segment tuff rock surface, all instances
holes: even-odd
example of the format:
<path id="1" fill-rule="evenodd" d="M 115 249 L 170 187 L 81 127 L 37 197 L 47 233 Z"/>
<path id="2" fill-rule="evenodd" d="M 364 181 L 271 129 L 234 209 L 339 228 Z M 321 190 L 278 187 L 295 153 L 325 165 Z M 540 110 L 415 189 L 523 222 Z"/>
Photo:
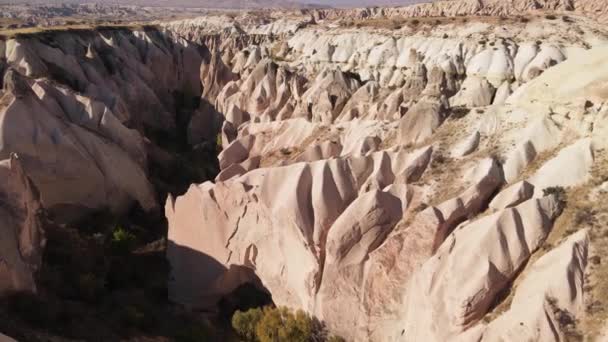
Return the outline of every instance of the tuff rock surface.
<path id="1" fill-rule="evenodd" d="M 509 338 L 550 341 L 570 336 L 571 329 L 555 323 L 563 309 L 576 318 L 584 315 L 582 291 L 589 240 L 585 232 L 577 233 L 550 252 L 544 241 L 563 237 L 561 215 L 569 204 L 554 189 L 585 192 L 601 172 L 602 148 L 606 74 L 604 35 L 599 28 L 593 41 L 568 31 L 564 40 L 554 35 L 566 21 L 596 28 L 594 21 L 573 16 L 557 21 L 540 16 L 530 22 L 504 19 L 495 23 L 470 17 L 471 23 L 419 23 L 416 29 L 407 24 L 399 29 L 365 28 L 366 23 L 399 16 L 510 15 L 527 2 L 505 4 L 456 1 L 411 6 L 400 9 L 315 11 L 316 21 L 268 40 L 229 53 L 235 45 L 225 40 L 216 51 L 223 54 L 223 63 L 213 68 L 219 77 L 204 85 L 215 92 L 216 126 L 221 128 L 223 149 L 219 156 L 221 172 L 214 182 L 192 185 L 185 195 L 168 199 L 165 209 L 169 224 L 168 258 L 174 267 L 169 292 L 174 300 L 196 308 L 213 308 L 220 298 L 247 281 L 270 293 L 276 304 L 304 310 L 325 322 L 331 331 L 353 341 L 491 341 Z M 165 26 L 183 35 L 209 41 L 212 28 L 189 21 Z M 546 2 L 535 8 L 583 12 L 586 4 L 577 1 L 576 9 Z M 508 289 L 517 293 L 503 314 L 496 309 Z M 540 281 L 544 273 L 555 277 L 555 287 Z M 354 31 L 343 19 L 359 20 L 360 28 Z M 519 315 L 529 297 L 534 307 Z M 250 27 L 235 36 L 243 37 Z M 225 26 L 220 36 L 228 37 Z"/>
<path id="2" fill-rule="evenodd" d="M 476 341 L 519 340 L 561 341 L 577 334 L 601 336 L 603 313 L 589 313 L 589 303 L 608 304 L 599 284 L 608 274 L 605 262 L 596 262 L 606 241 L 605 181 L 608 173 L 605 136 L 608 132 L 608 58 L 605 1 L 478 1 L 458 0 L 391 8 L 278 12 L 262 18 L 214 16 L 162 23 L 159 30 L 104 30 L 81 33 L 59 32 L 50 40 L 31 35 L 0 40 L 0 64 L 4 80 L 0 103 L 0 151 L 7 175 L 5 214 L 7 238 L 3 287 L 36 290 L 32 279 L 44 240 L 34 214 L 39 205 L 60 217 L 77 216 L 86 210 L 125 211 L 135 205 L 151 213 L 163 204 L 168 224 L 169 299 L 192 309 L 214 311 L 222 300 L 246 282 L 271 295 L 274 304 L 304 310 L 325 323 L 330 331 L 352 341 Z M 187 178 L 182 191 L 167 191 L 166 179 L 176 178 L 172 172 L 202 159 L 199 150 L 220 148 L 213 177 Z M 186 151 L 195 157 L 180 164 L 179 158 Z"/>

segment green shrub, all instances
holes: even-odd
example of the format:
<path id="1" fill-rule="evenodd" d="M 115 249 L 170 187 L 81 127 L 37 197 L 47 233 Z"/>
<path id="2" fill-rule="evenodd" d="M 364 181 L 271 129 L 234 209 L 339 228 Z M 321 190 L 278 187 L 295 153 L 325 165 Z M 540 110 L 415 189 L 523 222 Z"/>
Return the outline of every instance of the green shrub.
<path id="1" fill-rule="evenodd" d="M 113 232 L 111 242 L 112 248 L 116 253 L 125 254 L 129 252 L 133 247 L 136 241 L 136 236 L 132 233 L 120 226 L 118 226 Z"/>
<path id="2" fill-rule="evenodd" d="M 251 309 L 245 312 L 239 311 L 235 312 L 232 318 L 232 326 L 240 337 L 241 337 L 247 341 L 256 341 L 256 327 L 260 322 L 263 316 L 263 311 L 259 308 L 254 308 L 256 309 Z"/>
<path id="3" fill-rule="evenodd" d="M 222 151 L 222 136 L 219 132 L 216 136 L 216 142 L 215 140 L 216 148 L 216 149 L 218 153 Z"/>
<path id="4" fill-rule="evenodd" d="M 260 342 L 306 342 L 310 340 L 313 332 L 312 329 L 313 326 L 311 317 L 299 310 L 294 314 L 284 307 L 278 308 L 265 308 L 261 319 L 256 328 L 256 334 Z"/>
<path id="5" fill-rule="evenodd" d="M 262 309 L 259 308 L 251 309 L 245 312 L 237 311 L 232 318 L 232 326 L 240 337 L 245 341 L 266 342 L 307 342 L 311 341 L 344 342 L 345 340 L 338 336 L 332 336 L 328 337 L 327 331 L 322 323 L 313 318 L 303 311 L 299 310 L 294 313 L 285 307 L 266 307 Z"/>

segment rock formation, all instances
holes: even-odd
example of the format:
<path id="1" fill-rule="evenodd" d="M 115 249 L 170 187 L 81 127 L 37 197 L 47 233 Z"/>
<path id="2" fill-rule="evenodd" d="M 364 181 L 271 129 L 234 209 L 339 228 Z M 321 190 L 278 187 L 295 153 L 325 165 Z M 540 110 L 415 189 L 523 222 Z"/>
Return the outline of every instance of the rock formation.
<path id="1" fill-rule="evenodd" d="M 0 256 L 0 294 L 5 294 L 12 291 L 23 291 L 36 292 L 37 288 L 35 280 L 35 273 L 40 267 L 45 240 L 44 232 L 40 218 L 41 207 L 38 192 L 25 172 L 20 159 L 17 155 L 11 154 L 8 159 L 0 161 L 0 173 L 2 173 L 2 180 L 0 191 L 2 200 L 0 206 L 0 215 L 2 233 L 0 239 L 2 246 Z"/>
<path id="2" fill-rule="evenodd" d="M 517 329 L 516 315 L 508 311 L 489 324 L 481 323 L 523 271 L 535 279 L 545 267 L 554 267 L 556 276 L 577 265 L 577 280 L 585 269 L 587 240 L 581 232 L 531 266 L 526 262 L 544 251 L 541 247 L 552 234 L 553 224 L 564 208 L 564 199 L 550 189 L 584 189 L 593 175 L 599 152 L 594 130 L 582 123 L 596 120 L 573 113 L 594 110 L 606 100 L 578 92 L 604 82 L 601 46 L 586 51 L 579 36 L 568 43 L 532 38 L 529 31 L 518 37 L 489 28 L 472 29 L 473 35 L 437 38 L 454 26 L 437 26 L 431 37 L 390 35 L 382 31 L 354 32 L 346 28 L 313 25 L 297 30 L 281 44 L 269 42 L 249 51 L 261 51 L 254 64 L 233 52 L 232 72 L 241 78 L 229 80 L 218 94 L 215 105 L 230 124 L 222 129 L 224 148 L 219 156 L 221 172 L 215 181 L 192 186 L 184 196 L 168 199 L 165 210 L 169 223 L 168 259 L 174 266 L 170 289 L 172 299 L 193 307 L 212 308 L 219 299 L 246 281 L 271 294 L 275 303 L 307 311 L 325 322 L 330 330 L 352 341 L 492 340 Z M 539 299 L 524 325 L 530 330 L 516 332 L 523 338 L 550 340 L 542 312 L 559 315 L 559 309 L 580 315 L 580 299 L 544 299 L 550 291 L 523 283 L 513 290 Z M 559 99 L 543 90 L 541 85 L 553 84 L 560 89 L 557 79 L 581 64 L 586 59 L 598 68 L 593 76 L 584 74 Z M 510 8 L 494 4 L 489 14 L 509 14 Z M 565 275 L 563 290 L 580 291 L 580 284 L 569 282 Z M 331 21 L 331 14 L 352 12 L 317 12 L 318 18 Z M 511 305 L 515 313 L 524 300 L 516 296 Z M 280 50 L 281 60 L 272 63 L 274 45 Z M 578 97 L 588 98 L 592 105 L 577 106 Z M 407 11 L 417 11 L 436 4 L 407 7 Z M 394 15 L 388 10 L 372 17 Z M 558 326 L 558 337 L 569 333 Z M 565 250 L 577 250 L 570 258 Z"/>
<path id="3" fill-rule="evenodd" d="M 272 296 L 274 304 L 304 310 L 349 341 L 493 341 L 502 339 L 560 341 L 585 328 L 582 335 L 599 336 L 602 330 L 590 323 L 604 314 L 586 316 L 588 300 L 608 305 L 600 290 L 591 290 L 586 279 L 606 279 L 608 270 L 602 262 L 588 263 L 595 247 L 608 245 L 600 226 L 605 225 L 606 135 L 608 131 L 608 81 L 606 6 L 585 1 L 481 1 L 455 0 L 402 7 L 222 15 L 160 23 L 160 29 L 117 29 L 18 36 L 0 41 L 0 61 L 4 79 L 0 102 L 0 152 L 7 176 L 5 212 L 0 216 L 7 224 L 6 252 L 1 291 L 11 289 L 35 290 L 33 279 L 44 239 L 34 212 L 41 205 L 58 220 L 69 221 L 87 212 L 108 209 L 117 214 L 138 206 L 151 214 L 163 203 L 168 225 L 169 299 L 190 309 L 214 311 L 227 296 L 247 283 Z M 217 150 L 217 171 L 204 168 L 205 152 Z M 575 323 L 563 324 L 564 316 Z"/>

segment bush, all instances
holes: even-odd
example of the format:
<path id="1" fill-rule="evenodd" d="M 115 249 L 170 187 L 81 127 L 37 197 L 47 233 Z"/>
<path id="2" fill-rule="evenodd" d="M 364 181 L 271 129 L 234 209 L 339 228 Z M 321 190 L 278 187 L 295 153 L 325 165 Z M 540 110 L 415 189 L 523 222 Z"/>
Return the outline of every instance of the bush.
<path id="1" fill-rule="evenodd" d="M 232 326 L 240 337 L 246 341 L 273 342 L 300 342 L 317 341 L 340 342 L 345 340 L 337 336 L 327 337 L 327 332 L 324 325 L 301 310 L 294 312 L 285 307 L 273 308 L 275 307 L 266 307 L 263 309 L 251 309 L 245 312 L 238 311 L 233 315 L 232 322 Z"/>
<path id="2" fill-rule="evenodd" d="M 546 15 L 545 18 L 549 20 L 554 20 L 558 18 L 554 15 L 548 14 L 550 15 Z"/>
<path id="3" fill-rule="evenodd" d="M 216 149 L 218 153 L 222 151 L 222 136 L 219 132 L 216 136 L 215 145 L 216 143 Z"/>
<path id="4" fill-rule="evenodd" d="M 410 22 L 412 24 L 410 25 L 416 26 L 421 22 L 417 19 L 415 19 Z"/>
<path id="5" fill-rule="evenodd" d="M 545 196 L 554 195 L 559 199 L 565 200 L 566 198 L 566 193 L 564 188 L 560 186 L 554 186 L 552 187 L 548 187 L 544 189 L 543 190 L 543 195 Z"/>
<path id="6" fill-rule="evenodd" d="M 560 207 L 560 212 L 566 206 L 567 202 L 567 196 L 566 192 L 564 188 L 560 186 L 553 186 L 555 187 L 550 187 L 543 189 L 543 196 L 547 196 L 554 195 Z"/>
<path id="7" fill-rule="evenodd" d="M 121 254 L 127 254 L 133 247 L 136 241 L 136 238 L 134 234 L 128 231 L 120 226 L 119 226 L 112 232 L 111 246 L 114 251 Z"/>
<path id="8" fill-rule="evenodd" d="M 260 342 L 306 342 L 311 339 L 313 326 L 311 317 L 306 314 L 302 310 L 298 310 L 295 314 L 291 313 L 288 308 L 282 307 L 280 308 L 268 308 L 264 309 L 263 317 L 257 325 L 256 332 Z"/>
<path id="9" fill-rule="evenodd" d="M 259 308 L 254 308 L 256 309 L 251 309 L 245 312 L 239 311 L 235 312 L 232 318 L 232 326 L 240 337 L 241 337 L 247 341 L 255 341 L 257 336 L 256 335 L 256 328 L 263 316 L 263 311 Z"/>
<path id="10" fill-rule="evenodd" d="M 459 106 L 461 107 L 452 107 L 450 117 L 453 119 L 459 119 L 465 117 L 470 111 L 470 109 L 463 107 Z"/>

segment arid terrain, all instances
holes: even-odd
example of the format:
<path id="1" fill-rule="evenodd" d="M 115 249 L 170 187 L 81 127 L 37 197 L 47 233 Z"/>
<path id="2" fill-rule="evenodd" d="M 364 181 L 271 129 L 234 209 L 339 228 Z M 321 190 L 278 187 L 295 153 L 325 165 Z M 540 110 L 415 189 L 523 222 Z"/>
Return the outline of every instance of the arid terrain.
<path id="1" fill-rule="evenodd" d="M 446 0 L 408 6 L 337 9 L 287 5 L 265 10 L 149 12 L 116 4 L 106 18 L 84 12 L 82 5 L 70 5 L 81 19 L 44 19 L 36 13 L 30 24 L 0 27 L 0 174 L 0 332 L 10 341 L 299 341 L 608 341 L 608 170 L 608 1 L 574 0 Z"/>

